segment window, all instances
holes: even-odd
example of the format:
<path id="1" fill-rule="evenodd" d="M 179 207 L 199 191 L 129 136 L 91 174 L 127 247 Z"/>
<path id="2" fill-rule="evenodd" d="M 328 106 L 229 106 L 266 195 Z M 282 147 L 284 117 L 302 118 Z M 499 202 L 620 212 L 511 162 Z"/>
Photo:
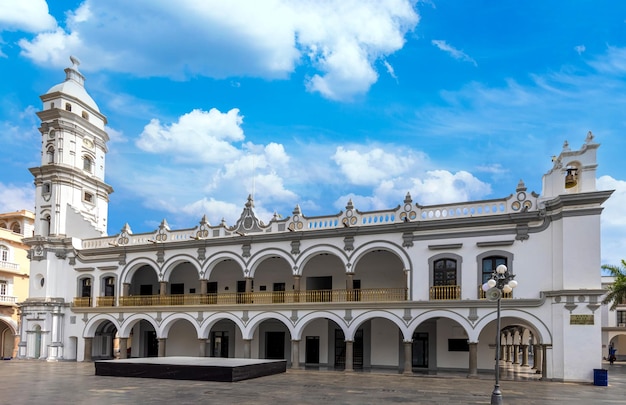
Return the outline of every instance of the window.
<path id="1" fill-rule="evenodd" d="M 50 194 L 51 190 L 51 184 L 49 183 L 44 183 L 42 187 L 42 194 Z"/>
<path id="2" fill-rule="evenodd" d="M 15 233 L 20 234 L 21 232 L 21 226 L 18 222 L 14 222 L 11 226 L 11 231 Z"/>
<path id="3" fill-rule="evenodd" d="M 2 296 L 6 296 L 8 293 L 8 285 L 6 281 L 2 280 L 0 280 L 0 295 Z"/>
<path id="4" fill-rule="evenodd" d="M 6 262 L 9 261 L 9 251 L 7 247 L 2 245 L 0 245 L 0 261 Z"/>
<path id="5" fill-rule="evenodd" d="M 91 158 L 87 156 L 84 156 L 83 159 L 83 170 L 84 170 L 91 173 L 92 171 L 93 166 L 93 162 Z"/>
<path id="6" fill-rule="evenodd" d="M 434 286 L 457 285 L 457 264 L 456 260 L 448 259 L 441 259 L 434 262 L 433 284 Z"/>
<path id="7" fill-rule="evenodd" d="M 93 196 L 92 194 L 88 192 L 84 192 L 83 200 L 88 203 L 93 203 Z"/>
<path id="8" fill-rule="evenodd" d="M 87 119 L 85 120 L 89 120 L 89 114 L 85 111 L 83 111 L 82 114 L 82 118 Z"/>
<path id="9" fill-rule="evenodd" d="M 48 164 L 52 164 L 55 163 L 55 151 L 53 147 L 51 146 L 49 147 L 48 147 L 46 152 L 47 156 L 47 160 Z"/>
<path id="10" fill-rule="evenodd" d="M 65 110 L 68 111 L 72 111 L 72 108 L 70 103 L 66 103 L 65 106 Z"/>
<path id="11" fill-rule="evenodd" d="M 492 256 L 482 259 L 482 280 L 481 285 L 487 281 L 492 278 L 493 271 L 495 270 L 497 266 L 502 264 L 507 265 L 507 260 L 505 257 L 497 256 Z"/>
<path id="12" fill-rule="evenodd" d="M 625 325 L 626 327 L 626 311 L 617 311 L 617 322 L 618 326 L 621 325 Z"/>

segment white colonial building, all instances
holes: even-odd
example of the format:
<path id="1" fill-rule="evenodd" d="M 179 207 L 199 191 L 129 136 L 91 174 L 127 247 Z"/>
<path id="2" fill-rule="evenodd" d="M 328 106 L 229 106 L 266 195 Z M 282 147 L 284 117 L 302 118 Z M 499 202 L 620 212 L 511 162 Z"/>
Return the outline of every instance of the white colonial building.
<path id="1" fill-rule="evenodd" d="M 511 194 L 499 199 L 422 207 L 407 194 L 394 209 L 363 213 L 348 200 L 344 212 L 310 218 L 296 206 L 291 215 L 264 223 L 256 217 L 252 197 L 246 203 L 236 224 L 211 224 L 203 217 L 193 229 L 171 230 L 165 220 L 154 232 L 134 235 L 127 224 L 116 235 L 106 236 L 108 198 L 113 189 L 104 181 L 107 146 L 106 119 L 83 87 L 84 79 L 75 65 L 66 69 L 67 79 L 42 96 L 43 106 L 41 113 L 42 165 L 31 169 L 36 183 L 36 213 L 35 236 L 27 239 L 31 259 L 30 298 L 22 303 L 20 358 L 88 361 L 96 358 L 163 356 L 201 356 L 287 359 L 291 367 L 325 367 L 345 370 L 387 368 L 406 373 L 461 369 L 471 376 L 494 369 L 496 335 L 501 340 L 503 362 L 536 369 L 545 378 L 567 381 L 593 381 L 593 370 L 602 366 L 601 318 L 600 227 L 601 205 L 612 192 L 596 190 L 597 144 L 589 132 L 581 148 L 572 151 L 566 143 L 544 177 L 541 195 L 528 191 L 522 181 L 511 187 Z M 501 299 L 502 329 L 496 334 L 496 303 L 486 299 L 481 287 L 500 263 L 516 275 L 518 287 Z"/>

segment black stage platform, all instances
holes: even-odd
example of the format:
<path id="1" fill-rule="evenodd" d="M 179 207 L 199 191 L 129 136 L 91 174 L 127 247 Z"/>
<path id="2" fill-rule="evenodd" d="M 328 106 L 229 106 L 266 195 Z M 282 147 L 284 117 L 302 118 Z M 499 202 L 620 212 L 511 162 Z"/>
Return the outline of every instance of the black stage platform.
<path id="1" fill-rule="evenodd" d="M 177 357 L 153 357 L 149 358 L 141 358 L 95 361 L 95 375 L 104 376 L 131 377 L 170 379 L 228 382 L 233 382 L 286 372 L 286 360 L 245 359 L 241 358 L 178 357 Z"/>

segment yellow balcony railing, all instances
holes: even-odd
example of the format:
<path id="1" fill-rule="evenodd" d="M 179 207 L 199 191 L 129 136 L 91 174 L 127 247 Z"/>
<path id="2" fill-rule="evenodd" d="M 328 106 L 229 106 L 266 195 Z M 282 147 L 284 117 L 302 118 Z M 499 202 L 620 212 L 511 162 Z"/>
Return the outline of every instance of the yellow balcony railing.
<path id="1" fill-rule="evenodd" d="M 115 306 L 115 297 L 111 296 L 99 296 L 101 297 L 97 297 L 96 305 L 99 307 L 108 307 Z"/>
<path id="2" fill-rule="evenodd" d="M 73 301 L 73 306 L 76 307 L 91 307 L 91 297 L 75 297 Z"/>
<path id="3" fill-rule="evenodd" d="M 445 285 L 441 286 L 434 286 L 430 287 L 430 300 L 457 300 L 461 299 L 461 287 L 457 285 Z"/>
<path id="4" fill-rule="evenodd" d="M 484 290 L 483 292 L 482 286 L 479 286 L 478 289 L 478 293 L 479 299 L 486 299 L 486 294 Z M 502 293 L 502 297 L 501 298 L 505 299 L 509 299 L 513 298 L 513 296 L 512 291 L 508 293 Z"/>
<path id="5" fill-rule="evenodd" d="M 203 294 L 163 295 L 129 296 L 119 297 L 119 306 L 158 306 L 197 305 L 223 305 L 246 304 L 265 304 L 300 303 L 345 302 L 353 302 L 357 301 L 374 302 L 407 301 L 407 288 L 379 288 L 377 289 L 329 290 L 289 291 L 234 293 Z"/>

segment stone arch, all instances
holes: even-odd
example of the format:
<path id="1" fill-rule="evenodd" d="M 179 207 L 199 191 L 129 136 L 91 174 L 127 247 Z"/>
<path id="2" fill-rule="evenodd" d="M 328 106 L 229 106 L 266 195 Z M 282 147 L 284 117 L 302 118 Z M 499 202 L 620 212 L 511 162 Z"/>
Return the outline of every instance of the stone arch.
<path id="1" fill-rule="evenodd" d="M 410 270 L 412 267 L 411 261 L 405 249 L 398 245 L 387 241 L 381 241 L 379 240 L 366 243 L 358 247 L 349 257 L 353 269 L 366 254 L 375 250 L 385 250 L 395 254 L 399 258 L 402 263 L 404 270 Z"/>
<path id="2" fill-rule="evenodd" d="M 339 259 L 347 270 L 348 263 L 348 257 L 344 251 L 340 248 L 336 246 L 328 244 L 318 244 L 313 246 L 302 251 L 296 263 L 296 275 L 302 275 L 302 270 L 308 262 L 317 255 L 321 253 L 326 253 L 331 254 Z"/>
<path id="3" fill-rule="evenodd" d="M 292 322 L 288 317 L 281 313 L 273 312 L 263 312 L 251 318 L 242 333 L 244 339 L 252 339 L 254 335 L 256 329 L 263 321 L 270 320 L 276 320 L 282 323 L 286 326 L 290 333 L 293 340 L 296 332 Z"/>
<path id="4" fill-rule="evenodd" d="M 13 335 L 17 334 L 18 328 L 17 322 L 10 317 L 0 315 L 0 322 L 4 322 L 10 328 Z"/>
<path id="5" fill-rule="evenodd" d="M 344 332 L 346 340 L 350 340 L 353 339 L 356 332 L 365 322 L 376 318 L 380 318 L 388 320 L 397 326 L 406 340 L 406 336 L 409 334 L 409 330 L 403 319 L 396 314 L 388 311 L 377 310 L 375 311 L 369 311 L 359 315 L 350 322 L 348 329 L 348 333 Z"/>
<path id="6" fill-rule="evenodd" d="M 82 338 L 93 338 L 99 326 L 104 322 L 111 322 L 117 329 L 119 334 L 120 328 L 119 321 L 115 317 L 110 314 L 100 314 L 93 317 L 88 321 L 83 330 Z"/>
<path id="7" fill-rule="evenodd" d="M 198 338 L 201 338 L 200 331 L 200 327 L 196 318 L 195 318 L 188 313 L 175 313 L 167 316 L 161 321 L 160 330 L 158 330 L 158 336 L 166 338 L 173 324 L 180 320 L 185 320 L 191 323 L 195 327 Z"/>
<path id="8" fill-rule="evenodd" d="M 188 254 L 177 254 L 177 255 L 169 259 L 163 264 L 161 268 L 163 269 L 162 273 L 162 277 L 159 281 L 169 281 L 172 271 L 180 264 L 186 262 L 190 263 L 196 270 L 199 278 L 202 270 L 201 266 L 198 262 L 196 258 Z"/>
<path id="9" fill-rule="evenodd" d="M 528 329 L 533 333 L 533 336 L 539 338 L 539 343 L 546 344 L 552 344 L 552 335 L 546 324 L 539 318 L 533 314 L 522 310 L 505 308 L 501 310 L 501 319 L 503 328 L 511 324 L 504 319 L 506 318 L 515 319 L 523 321 L 522 325 Z M 474 326 L 471 331 L 470 338 L 470 341 L 477 341 L 479 336 L 484 328 L 490 323 L 497 320 L 497 312 L 495 309 L 481 318 Z M 473 338 L 477 340 L 471 340 Z"/>
<path id="10" fill-rule="evenodd" d="M 278 248 L 269 248 L 256 253 L 250 257 L 248 268 L 249 272 L 249 277 L 254 277 L 256 271 L 259 265 L 267 258 L 271 256 L 277 256 L 283 259 L 290 265 L 291 269 L 294 269 L 295 263 L 290 253 Z"/>
<path id="11" fill-rule="evenodd" d="M 461 315 L 454 311 L 443 309 L 437 309 L 423 312 L 410 321 L 410 322 L 407 326 L 408 335 L 404 335 L 406 340 L 411 340 L 413 333 L 417 328 L 421 324 L 424 322 L 434 318 L 446 318 L 454 321 L 462 327 L 467 335 L 470 342 L 473 342 L 472 337 L 473 326 L 470 323 L 465 316 Z"/>
<path id="12" fill-rule="evenodd" d="M 347 335 L 348 330 L 348 326 L 345 319 L 332 312 L 326 311 L 316 311 L 308 314 L 297 320 L 294 329 L 293 340 L 301 340 L 302 334 L 306 327 L 309 323 L 315 320 L 322 319 L 328 319 L 334 321 L 343 331 L 344 335 Z"/>
<path id="13" fill-rule="evenodd" d="M 220 312 L 213 314 L 204 320 L 201 324 L 199 328 L 199 338 L 207 338 L 210 331 L 215 324 L 221 320 L 230 320 L 238 327 L 240 332 L 244 334 L 245 325 L 239 317 L 231 313 L 225 312 Z"/>
<path id="14" fill-rule="evenodd" d="M 151 324 L 157 333 L 157 339 L 162 337 L 158 335 L 159 331 L 159 324 L 150 316 L 146 314 L 138 314 L 138 313 L 130 316 L 124 320 L 118 329 L 118 334 L 120 338 L 128 338 L 133 327 L 139 321 L 143 320 Z"/>
<path id="15" fill-rule="evenodd" d="M 226 259 L 230 259 L 236 262 L 240 267 L 243 275 L 244 275 L 244 271 L 247 267 L 246 262 L 238 255 L 234 253 L 230 252 L 225 252 L 221 251 L 223 252 L 218 252 L 208 257 L 205 264 L 200 272 L 200 277 L 204 277 L 205 279 L 209 279 L 211 273 L 217 265 L 221 262 Z"/>
<path id="16" fill-rule="evenodd" d="M 155 271 L 155 275 L 159 278 L 160 266 L 154 260 L 143 257 L 141 257 L 130 261 L 125 267 L 120 274 L 120 281 L 123 283 L 130 283 L 135 272 L 140 268 L 144 266 L 149 266 Z"/>

